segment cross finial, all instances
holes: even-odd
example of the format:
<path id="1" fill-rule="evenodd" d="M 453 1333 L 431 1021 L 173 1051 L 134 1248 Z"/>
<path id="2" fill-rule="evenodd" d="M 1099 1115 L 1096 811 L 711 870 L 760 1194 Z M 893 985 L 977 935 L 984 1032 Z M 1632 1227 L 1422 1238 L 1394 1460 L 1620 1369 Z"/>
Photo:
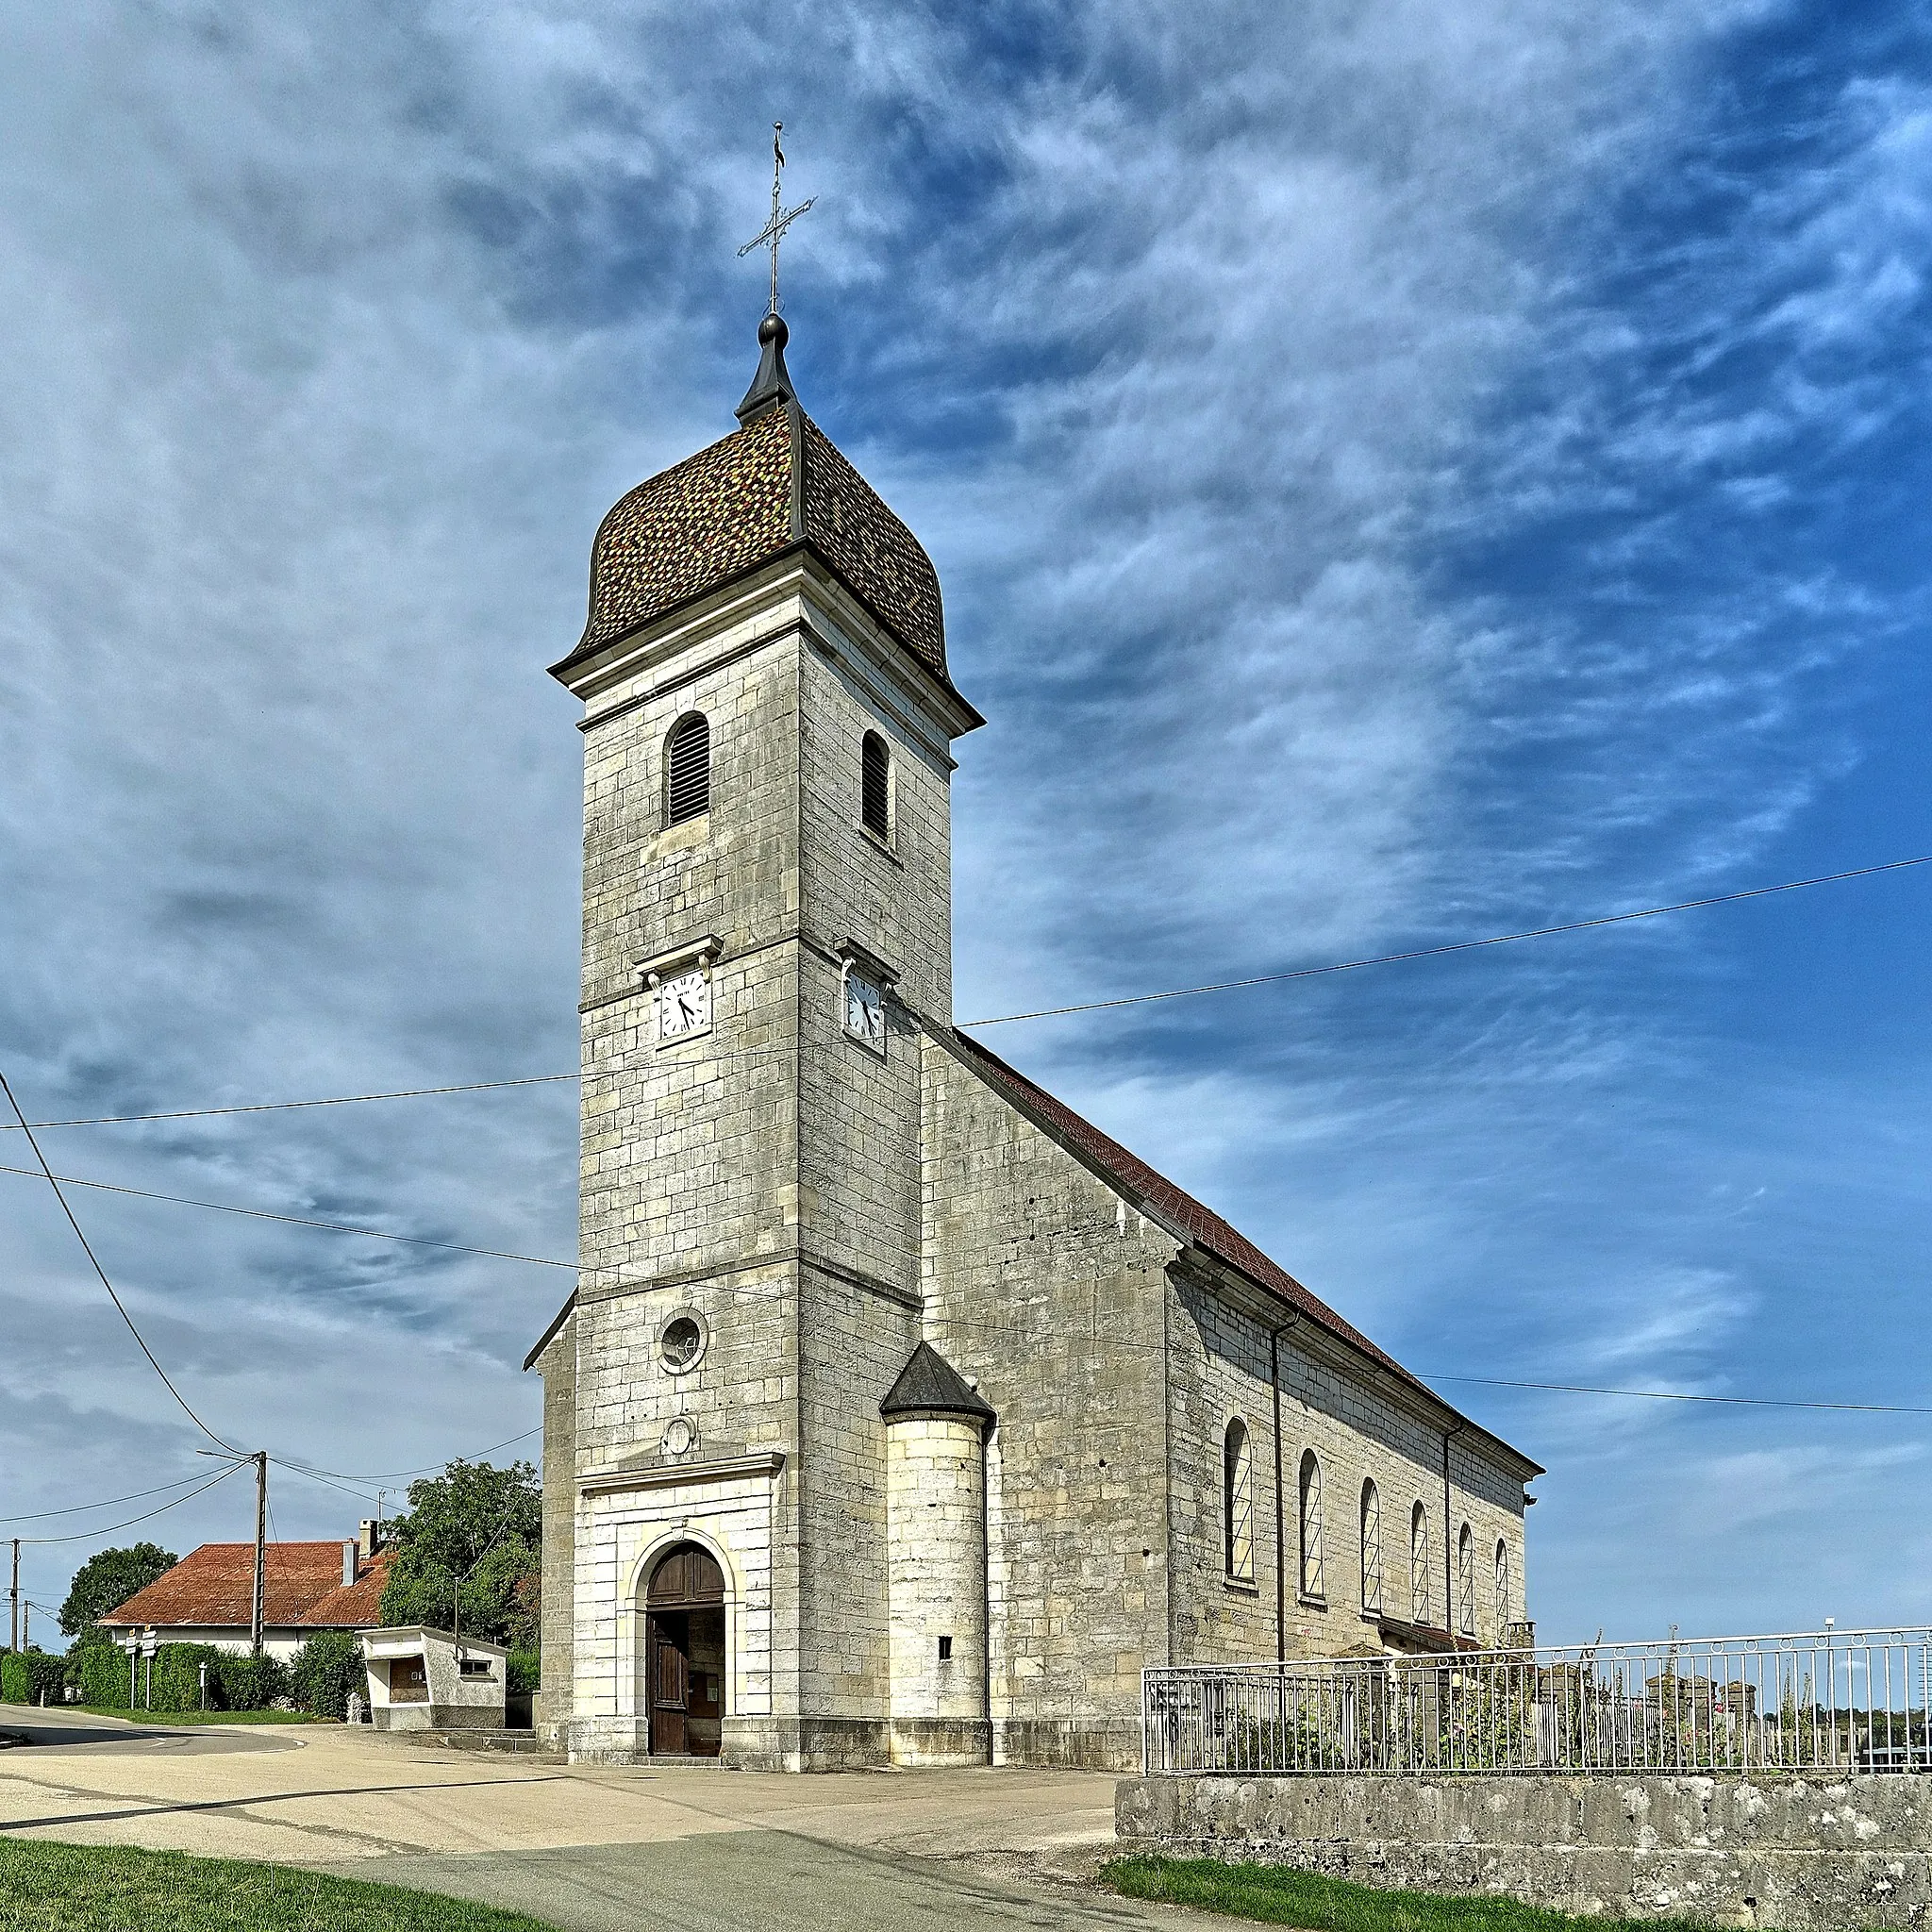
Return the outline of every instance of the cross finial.
<path id="1" fill-rule="evenodd" d="M 774 175 L 770 218 L 762 232 L 737 251 L 741 258 L 760 247 L 769 247 L 771 257 L 769 314 L 775 316 L 779 311 L 778 275 L 778 255 L 780 242 L 791 224 L 813 207 L 816 197 L 811 197 L 789 210 L 782 209 L 781 175 L 785 160 L 781 145 L 782 123 L 774 123 Z"/>

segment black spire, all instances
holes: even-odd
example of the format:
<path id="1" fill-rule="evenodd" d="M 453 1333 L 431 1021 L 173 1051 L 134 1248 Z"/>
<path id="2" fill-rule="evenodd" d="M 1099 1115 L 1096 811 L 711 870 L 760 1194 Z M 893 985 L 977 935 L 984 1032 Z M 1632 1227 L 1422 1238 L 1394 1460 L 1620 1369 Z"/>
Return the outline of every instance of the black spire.
<path id="1" fill-rule="evenodd" d="M 784 351 L 789 336 L 788 326 L 779 315 L 771 311 L 761 322 L 757 335 L 762 351 L 759 366 L 753 382 L 735 412 L 742 425 L 781 403 L 796 401 L 795 392 L 785 363 Z"/>

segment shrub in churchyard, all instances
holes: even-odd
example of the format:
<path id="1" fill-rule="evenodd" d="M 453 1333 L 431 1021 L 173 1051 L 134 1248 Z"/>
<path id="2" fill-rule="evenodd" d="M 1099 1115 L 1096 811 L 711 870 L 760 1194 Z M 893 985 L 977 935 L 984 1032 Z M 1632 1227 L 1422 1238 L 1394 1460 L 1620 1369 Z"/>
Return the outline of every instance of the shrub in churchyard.
<path id="1" fill-rule="evenodd" d="M 389 1527 L 396 1550 L 378 1611 L 386 1626 L 415 1625 L 450 1629 L 515 1647 L 536 1647 L 542 1500 L 536 1469 L 525 1460 L 499 1471 L 487 1463 L 457 1460 L 437 1476 L 411 1484 L 408 1493 L 409 1509 Z"/>
<path id="2" fill-rule="evenodd" d="M 317 1717 L 339 1720 L 345 1718 L 347 1699 L 352 1692 L 366 1694 L 366 1675 L 360 1641 L 353 1632 L 329 1630 L 316 1632 L 300 1646 L 289 1666 L 294 1702 L 302 1709 Z"/>

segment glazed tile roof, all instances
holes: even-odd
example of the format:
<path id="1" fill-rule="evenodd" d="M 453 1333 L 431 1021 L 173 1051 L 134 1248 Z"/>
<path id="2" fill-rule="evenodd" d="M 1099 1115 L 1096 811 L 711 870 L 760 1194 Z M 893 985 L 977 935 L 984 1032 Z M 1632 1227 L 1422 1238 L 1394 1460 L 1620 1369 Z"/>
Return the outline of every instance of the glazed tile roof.
<path id="1" fill-rule="evenodd" d="M 993 1090 L 1058 1141 L 1095 1167 L 1129 1199 L 1182 1231 L 1204 1250 L 1273 1293 L 1298 1313 L 1443 1407 L 1442 1399 L 1207 1207 L 964 1033 L 950 1035 L 962 1058 Z"/>
<path id="2" fill-rule="evenodd" d="M 271 1627 L 360 1628 L 378 1626 L 377 1607 L 393 1552 L 385 1550 L 358 1562 L 358 1581 L 353 1587 L 342 1584 L 343 1541 L 271 1542 L 264 1547 L 264 1624 Z M 230 1626 L 245 1631 L 251 1626 L 254 1544 L 242 1542 L 202 1545 L 100 1622 L 107 1626 Z"/>
<path id="3" fill-rule="evenodd" d="M 808 544 L 877 621 L 941 683 L 947 683 L 941 600 L 937 575 L 922 545 L 793 400 L 765 410 L 719 442 L 636 487 L 608 513 L 592 546 L 589 620 L 582 639 L 565 664 L 575 661 L 800 544 Z"/>

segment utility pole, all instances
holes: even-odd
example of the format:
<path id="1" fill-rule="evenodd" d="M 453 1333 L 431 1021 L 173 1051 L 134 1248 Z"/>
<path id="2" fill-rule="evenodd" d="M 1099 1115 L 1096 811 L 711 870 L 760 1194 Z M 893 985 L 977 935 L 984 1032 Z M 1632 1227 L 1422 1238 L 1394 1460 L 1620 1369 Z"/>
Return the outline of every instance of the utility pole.
<path id="1" fill-rule="evenodd" d="M 255 1452 L 252 1458 L 256 1465 L 256 1517 L 251 1624 L 251 1649 L 254 1656 L 260 1657 L 263 1644 L 268 1456 L 266 1451 Z"/>
<path id="2" fill-rule="evenodd" d="M 11 1541 L 12 1559 L 10 1599 L 10 1625 L 9 1647 L 15 1654 L 19 1652 L 21 1636 L 20 1567 L 21 1540 L 15 1537 Z"/>

